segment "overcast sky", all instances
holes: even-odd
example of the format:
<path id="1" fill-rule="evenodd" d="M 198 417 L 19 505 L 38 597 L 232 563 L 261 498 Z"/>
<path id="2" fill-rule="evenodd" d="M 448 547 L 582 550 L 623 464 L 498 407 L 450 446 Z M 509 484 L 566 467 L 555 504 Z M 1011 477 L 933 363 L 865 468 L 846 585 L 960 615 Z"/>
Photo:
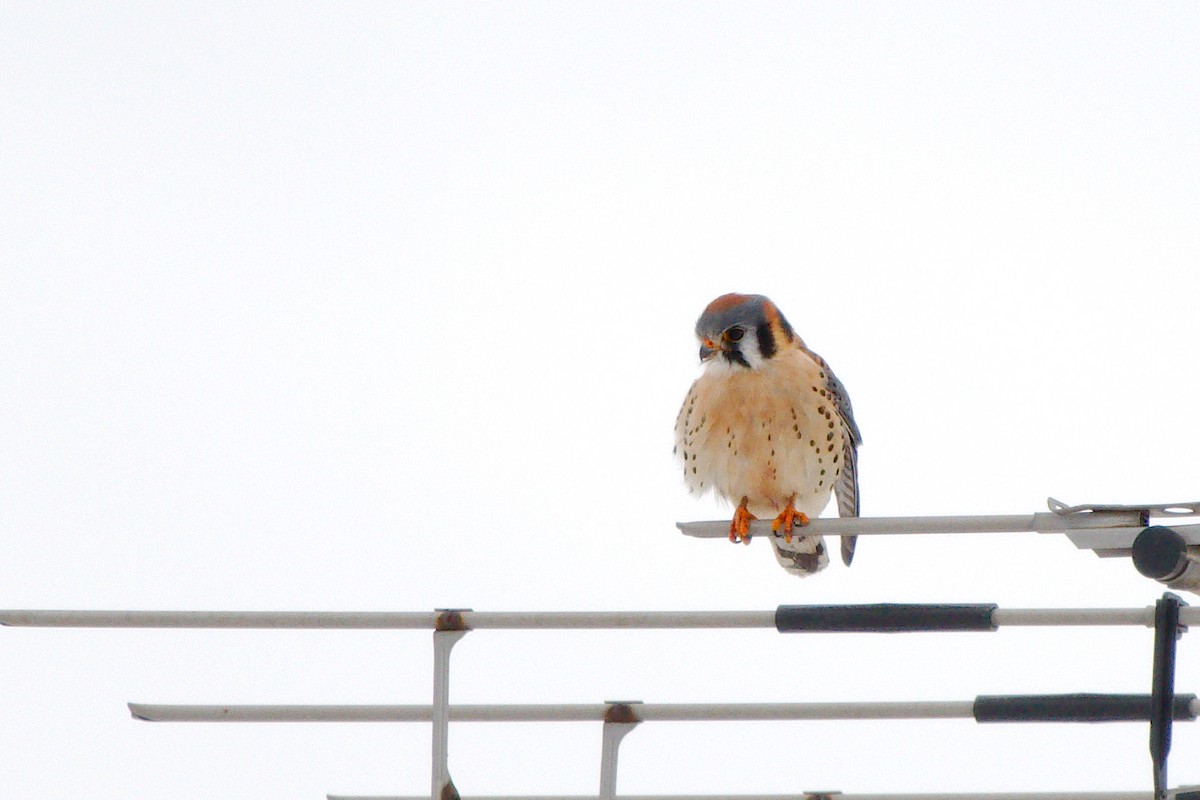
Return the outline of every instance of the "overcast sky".
<path id="1" fill-rule="evenodd" d="M 730 508 L 687 496 L 671 456 L 673 415 L 698 368 L 692 325 L 707 301 L 730 290 L 768 294 L 848 386 L 865 440 L 860 463 L 864 515 L 1034 513 L 1050 494 L 1072 503 L 1200 500 L 1197 352 L 1200 332 L 1200 7 L 1193 3 L 1 3 L 0 8 L 0 607 L 31 608 L 429 610 L 769 609 L 781 603 L 994 602 L 1013 607 L 1146 606 L 1162 591 L 1123 559 L 1101 560 L 1051 535 L 863 538 L 852 570 L 838 564 L 804 582 L 782 572 L 763 541 L 747 547 L 683 538 L 674 522 L 728 517 Z M 130 720 L 124 703 L 428 703 L 432 649 L 428 632 L 205 632 L 0 629 L 0 797 L 280 800 L 429 790 L 427 725 L 154 725 Z M 962 700 L 984 693 L 1149 691 L 1149 630 L 1008 629 L 996 634 L 782 637 L 772 632 L 472 633 L 454 650 L 455 702 Z M 945 722 L 644 725 L 624 740 L 619 788 L 625 793 L 1146 789 L 1150 775 L 1145 725 L 991 726 Z M 594 793 L 599 775 L 599 725 L 476 724 L 451 729 L 451 770 L 462 793 Z M 1177 782 L 1200 783 L 1200 730 L 1178 726 L 1171 772 Z M 1200 643 L 1180 643 L 1179 690 L 1200 692 Z"/>

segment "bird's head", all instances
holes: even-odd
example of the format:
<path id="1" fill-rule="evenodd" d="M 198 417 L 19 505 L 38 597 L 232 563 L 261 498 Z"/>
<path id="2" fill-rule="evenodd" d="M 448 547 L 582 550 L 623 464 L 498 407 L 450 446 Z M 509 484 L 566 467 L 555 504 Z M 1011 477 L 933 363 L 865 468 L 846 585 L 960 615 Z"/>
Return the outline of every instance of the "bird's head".
<path id="1" fill-rule="evenodd" d="M 696 334 L 701 343 L 699 353 L 702 362 L 727 368 L 758 369 L 774 357 L 777 353 L 799 341 L 791 326 L 773 303 L 766 296 L 730 293 L 720 296 L 710 303 L 697 321 Z"/>

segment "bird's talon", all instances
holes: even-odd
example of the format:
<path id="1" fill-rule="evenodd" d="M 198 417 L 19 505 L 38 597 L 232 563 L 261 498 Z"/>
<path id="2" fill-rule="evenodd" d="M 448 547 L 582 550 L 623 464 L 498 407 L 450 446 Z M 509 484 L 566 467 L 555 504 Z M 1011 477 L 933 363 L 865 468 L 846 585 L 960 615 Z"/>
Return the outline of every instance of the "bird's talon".
<path id="1" fill-rule="evenodd" d="M 746 507 L 747 502 L 744 498 L 735 511 L 730 527 L 729 540 L 735 543 L 739 541 L 749 544 L 751 537 L 749 531 L 749 523 L 753 520 L 757 519 L 754 515 L 750 513 Z"/>
<path id="2" fill-rule="evenodd" d="M 792 540 L 792 534 L 794 526 L 804 527 L 808 525 L 810 521 L 808 517 L 803 513 L 796 510 L 792 502 L 790 500 L 788 505 L 772 523 L 772 528 L 774 532 L 778 533 L 781 527 L 783 529 L 785 542 L 790 544 Z"/>

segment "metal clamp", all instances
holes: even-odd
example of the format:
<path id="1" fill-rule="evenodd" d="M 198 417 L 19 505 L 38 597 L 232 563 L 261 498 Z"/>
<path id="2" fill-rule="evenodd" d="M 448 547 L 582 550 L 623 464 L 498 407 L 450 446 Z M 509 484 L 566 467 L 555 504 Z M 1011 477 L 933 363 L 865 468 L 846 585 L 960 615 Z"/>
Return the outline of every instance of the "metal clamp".
<path id="1" fill-rule="evenodd" d="M 1189 517 L 1200 516 L 1200 501 L 1159 504 L 1118 505 L 1114 504 L 1085 504 L 1070 506 L 1050 496 L 1047 500 L 1047 505 L 1052 512 L 1061 516 L 1134 512 L 1140 512 L 1147 523 L 1150 517 Z"/>

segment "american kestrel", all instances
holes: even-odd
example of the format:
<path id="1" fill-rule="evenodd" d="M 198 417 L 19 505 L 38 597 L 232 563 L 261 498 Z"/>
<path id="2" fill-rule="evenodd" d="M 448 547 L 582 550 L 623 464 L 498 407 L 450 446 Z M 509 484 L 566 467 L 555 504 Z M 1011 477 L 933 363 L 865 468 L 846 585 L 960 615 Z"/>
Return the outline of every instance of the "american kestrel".
<path id="1" fill-rule="evenodd" d="M 778 561 L 790 573 L 805 577 L 829 564 L 823 536 L 792 536 L 793 526 L 805 526 L 825 508 L 832 490 L 842 517 L 858 517 L 857 447 L 862 443 L 847 391 L 825 361 L 805 345 L 775 305 L 762 295 L 725 294 L 711 302 L 695 324 L 704 372 L 691 386 L 675 424 L 675 452 L 682 460 L 685 482 L 692 493 L 712 492 L 736 505 L 729 540 L 749 542 L 749 522 L 759 516 L 774 517 L 772 542 Z M 852 563 L 856 536 L 842 536 L 841 553 L 845 565 Z"/>

